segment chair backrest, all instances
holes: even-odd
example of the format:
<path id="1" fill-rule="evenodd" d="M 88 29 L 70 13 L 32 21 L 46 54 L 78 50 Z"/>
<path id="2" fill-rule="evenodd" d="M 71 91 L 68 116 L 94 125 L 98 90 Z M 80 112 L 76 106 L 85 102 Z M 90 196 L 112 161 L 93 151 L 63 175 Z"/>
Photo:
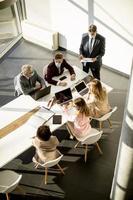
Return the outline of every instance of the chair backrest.
<path id="1" fill-rule="evenodd" d="M 115 106 L 112 110 L 101 117 L 99 118 L 92 118 L 97 120 L 100 121 L 104 121 L 110 118 L 112 114 L 113 113 L 117 110 L 117 106 Z"/>
<path id="2" fill-rule="evenodd" d="M 82 138 L 81 144 L 88 144 L 88 145 L 96 143 L 101 137 L 101 136 L 103 132 L 104 131 L 99 131 L 95 129 L 92 128 L 92 129 L 89 135 L 83 139 Z"/>
<path id="3" fill-rule="evenodd" d="M 48 64 L 44 66 L 43 69 L 43 77 L 47 74 L 47 70 Z"/>
<path id="4" fill-rule="evenodd" d="M 14 88 L 17 93 L 16 97 L 17 96 L 18 96 L 23 93 L 20 83 L 19 78 L 20 78 L 20 74 L 19 74 L 15 76 L 14 79 Z"/>
<path id="5" fill-rule="evenodd" d="M 39 167 L 39 165 L 43 167 L 51 167 L 58 164 L 58 162 L 62 159 L 63 155 L 64 154 L 59 153 L 61 152 L 57 150 L 56 151 L 58 155 L 58 157 L 52 160 L 44 162 L 43 161 L 39 162 L 38 161 L 35 155 L 33 158 L 33 162 L 37 164 Z"/>
<path id="6" fill-rule="evenodd" d="M 62 153 L 59 157 L 53 160 L 48 161 L 43 164 L 39 164 L 43 167 L 51 167 L 57 165 L 62 158 L 63 157 Z"/>
<path id="7" fill-rule="evenodd" d="M 3 170 L 5 171 L 1 171 L 0 174 L 0 193 L 9 193 L 11 192 L 16 188 L 20 181 L 22 177 L 22 175 L 10 170 Z M 3 191 L 2 189 L 3 186 Z"/>

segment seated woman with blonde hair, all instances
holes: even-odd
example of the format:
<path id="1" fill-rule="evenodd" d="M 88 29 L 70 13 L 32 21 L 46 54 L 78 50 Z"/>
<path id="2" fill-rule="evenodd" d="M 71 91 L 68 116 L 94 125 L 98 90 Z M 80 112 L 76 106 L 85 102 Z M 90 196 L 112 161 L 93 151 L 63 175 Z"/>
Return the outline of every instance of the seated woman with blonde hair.
<path id="1" fill-rule="evenodd" d="M 89 91 L 88 96 L 86 101 L 90 111 L 90 115 L 93 117 L 100 117 L 105 114 L 109 112 L 111 109 L 111 108 L 108 101 L 108 95 L 105 88 L 103 87 L 102 86 L 101 82 L 97 79 L 93 79 L 88 85 Z"/>
<path id="2" fill-rule="evenodd" d="M 90 130 L 91 130 L 90 119 L 89 120 L 90 113 L 86 103 L 84 99 L 79 97 L 80 98 L 78 98 L 74 100 L 72 105 L 75 109 L 73 116 L 72 118 L 72 112 L 70 115 L 69 110 L 69 108 L 68 110 L 66 106 L 64 110 L 64 111 L 66 114 L 67 120 L 68 118 L 67 126 L 69 130 L 69 133 L 74 136 L 78 138 L 80 138 L 84 137 L 89 134 Z M 70 137 L 71 139 L 71 136 Z"/>

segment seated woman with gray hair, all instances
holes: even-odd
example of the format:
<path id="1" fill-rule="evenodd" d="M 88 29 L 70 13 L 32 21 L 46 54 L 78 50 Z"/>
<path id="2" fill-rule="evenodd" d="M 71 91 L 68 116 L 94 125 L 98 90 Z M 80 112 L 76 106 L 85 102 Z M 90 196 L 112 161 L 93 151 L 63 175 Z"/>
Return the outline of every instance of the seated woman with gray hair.
<path id="1" fill-rule="evenodd" d="M 15 92 L 15 96 L 18 96 L 22 94 L 29 95 L 27 94 L 31 95 L 36 92 L 36 91 L 41 89 L 45 87 L 46 87 L 46 85 L 44 79 L 40 77 L 36 71 L 36 70 L 33 69 L 32 65 L 26 64 L 21 67 L 21 73 L 17 75 L 14 79 Z"/>

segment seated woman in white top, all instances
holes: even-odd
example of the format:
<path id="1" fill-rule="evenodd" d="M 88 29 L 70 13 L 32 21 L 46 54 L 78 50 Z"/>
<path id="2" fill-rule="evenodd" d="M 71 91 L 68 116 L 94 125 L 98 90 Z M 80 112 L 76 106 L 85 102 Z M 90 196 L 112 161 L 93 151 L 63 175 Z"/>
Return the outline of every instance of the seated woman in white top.
<path id="1" fill-rule="evenodd" d="M 72 112 L 75 112 L 72 118 L 72 113 L 69 113 L 69 111 L 67 107 L 64 108 L 64 112 L 66 113 L 66 116 L 68 120 L 67 125 L 70 131 L 70 135 L 71 134 L 76 137 L 79 138 L 80 138 L 84 137 L 90 133 L 91 128 L 89 116 L 90 116 L 89 110 L 84 99 L 79 97 L 80 98 L 75 99 L 73 102 L 72 106 L 76 107 L 75 108 L 75 111 Z"/>
<path id="2" fill-rule="evenodd" d="M 100 117 L 105 114 L 109 112 L 111 108 L 108 101 L 108 95 L 105 88 L 103 87 L 102 86 L 101 82 L 97 79 L 93 79 L 88 85 L 89 91 L 88 96 L 86 101 L 90 111 L 90 115 L 93 117 Z"/>
<path id="3" fill-rule="evenodd" d="M 55 159 L 59 156 L 59 151 L 57 150 L 57 146 L 59 143 L 59 142 L 56 136 L 52 136 L 50 131 L 49 126 L 43 125 L 38 128 L 36 137 L 34 137 L 32 143 L 35 148 L 36 148 L 36 152 L 35 159 L 39 162 L 43 161 L 44 162 Z M 33 157 L 33 161 L 34 163 L 34 159 Z"/>

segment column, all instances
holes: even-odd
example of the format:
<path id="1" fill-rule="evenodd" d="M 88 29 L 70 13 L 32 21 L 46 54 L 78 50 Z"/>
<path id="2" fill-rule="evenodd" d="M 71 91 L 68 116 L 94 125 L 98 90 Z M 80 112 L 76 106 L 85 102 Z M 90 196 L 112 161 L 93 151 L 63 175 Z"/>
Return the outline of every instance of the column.
<path id="1" fill-rule="evenodd" d="M 131 181 L 133 174 L 133 62 L 132 64 L 132 68 L 131 72 L 129 89 L 127 97 L 123 121 L 121 134 L 118 151 L 115 169 L 114 175 L 111 192 L 110 197 L 111 200 L 127 200 L 131 199 L 131 195 L 133 195 L 133 182 L 131 182 Z"/>

